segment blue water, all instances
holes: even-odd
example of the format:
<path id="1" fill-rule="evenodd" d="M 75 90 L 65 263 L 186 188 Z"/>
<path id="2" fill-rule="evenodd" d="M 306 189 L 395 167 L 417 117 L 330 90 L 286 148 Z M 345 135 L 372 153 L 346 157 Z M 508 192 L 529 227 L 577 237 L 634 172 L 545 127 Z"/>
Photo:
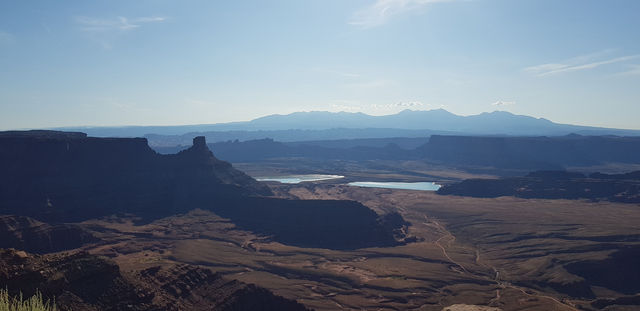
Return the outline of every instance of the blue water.
<path id="1" fill-rule="evenodd" d="M 305 175 L 295 175 L 272 177 L 257 177 L 256 180 L 261 181 L 274 181 L 282 183 L 291 184 L 295 184 L 303 182 L 321 181 L 326 180 L 337 179 L 344 178 L 344 176 L 338 175 L 333 175 L 311 174 Z"/>
<path id="2" fill-rule="evenodd" d="M 430 191 L 437 191 L 441 186 L 433 182 L 352 182 L 347 185 L 353 186 L 364 187 L 382 188 L 399 189 L 413 190 Z"/>

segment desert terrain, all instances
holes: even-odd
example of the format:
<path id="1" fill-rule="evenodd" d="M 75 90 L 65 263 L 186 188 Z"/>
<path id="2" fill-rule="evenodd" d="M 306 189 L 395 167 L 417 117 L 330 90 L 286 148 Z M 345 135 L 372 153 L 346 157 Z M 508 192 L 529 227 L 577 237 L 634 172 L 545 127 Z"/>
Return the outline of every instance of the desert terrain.
<path id="1" fill-rule="evenodd" d="M 512 196 L 481 197 L 449 195 L 445 192 L 349 186 L 350 182 L 435 182 L 445 190 L 474 180 L 484 184 L 523 182 L 526 187 L 543 188 L 548 177 L 563 177 L 551 186 L 551 194 L 567 195 L 565 185 L 607 186 L 606 178 L 614 178 L 629 199 L 637 196 L 637 173 L 618 175 L 540 172 L 517 178 L 500 176 L 505 171 L 489 167 L 461 168 L 430 161 L 280 159 L 231 164 L 215 157 L 201 136 L 193 139 L 193 146 L 176 154 L 162 155 L 151 150 L 143 139 L 104 139 L 87 137 L 81 133 L 33 132 L 7 135 L 2 141 L 3 172 L 9 177 L 2 180 L 0 234 L 5 251 L 1 253 L 0 284 L 30 295 L 40 289 L 47 298 L 57 298 L 61 309 L 205 310 L 210 307 L 222 310 L 254 310 L 259 303 L 266 310 L 481 310 L 632 310 L 639 305 L 640 275 L 636 258 L 640 251 L 640 206 L 632 200 L 615 201 L 618 195 L 571 200 Z M 327 174 L 336 178 L 288 184 L 275 181 L 259 182 L 252 178 L 287 176 L 297 174 Z M 30 146 L 28 152 L 15 146 Z"/>
<path id="2" fill-rule="evenodd" d="M 362 179 L 415 181 L 420 178 L 433 177 L 440 183 L 465 177 L 492 177 L 427 166 L 407 174 L 382 170 L 380 165 L 339 180 L 293 184 L 268 183 L 276 197 L 302 199 L 341 199 L 358 201 L 380 213 L 399 212 L 410 225 L 407 233 L 411 241 L 402 246 L 343 250 L 294 247 L 237 228 L 229 221 L 209 211 L 197 210 L 137 227 L 131 219 L 122 218 L 85 221 L 82 225 L 93 231 L 103 242 L 83 248 L 91 253 L 111 257 L 125 269 L 138 270 L 152 266 L 185 263 L 211 269 L 230 278 L 258 285 L 317 310 L 443 310 L 447 308 L 498 308 L 490 310 L 624 310 L 624 300 L 636 301 L 638 271 L 634 259 L 640 247 L 640 212 L 639 205 L 578 200 L 547 200 L 506 197 L 484 199 L 441 195 L 428 191 L 366 188 L 346 186 L 346 180 Z M 238 165 L 250 172 L 263 174 L 284 174 L 282 167 L 253 167 Z"/>

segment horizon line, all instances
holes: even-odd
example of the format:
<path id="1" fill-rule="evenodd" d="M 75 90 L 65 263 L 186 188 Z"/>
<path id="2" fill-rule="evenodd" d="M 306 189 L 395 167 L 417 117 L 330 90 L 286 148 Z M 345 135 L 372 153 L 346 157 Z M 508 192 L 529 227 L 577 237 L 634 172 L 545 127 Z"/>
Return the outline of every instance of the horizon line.
<path id="1" fill-rule="evenodd" d="M 395 113 L 379 115 L 374 115 L 359 111 L 337 111 L 317 110 L 299 111 L 283 114 L 276 113 L 265 115 L 248 120 L 219 122 L 215 123 L 197 123 L 175 124 L 150 124 L 146 125 L 134 124 L 110 125 L 67 125 L 47 127 L 30 127 L 20 128 L 0 129 L 0 131 L 18 131 L 41 130 L 64 131 L 69 131 L 85 129 L 102 129 L 133 128 L 156 127 L 166 127 L 164 128 L 174 127 L 203 126 L 226 125 L 237 123 L 248 123 L 262 118 L 274 116 L 288 116 L 300 113 L 305 113 L 354 114 L 359 114 L 372 117 L 381 117 L 397 115 L 404 112 L 425 112 L 444 111 L 455 116 L 463 117 L 480 116 L 478 115 L 497 113 L 506 113 L 515 116 L 521 116 L 533 118 L 539 120 L 545 120 L 560 125 L 566 125 L 587 127 L 614 130 L 619 130 L 640 131 L 640 128 L 624 128 L 605 126 L 589 125 L 566 123 L 559 123 L 546 118 L 522 114 L 518 114 L 505 110 L 500 110 L 486 111 L 475 114 L 456 114 L 442 107 L 430 109 L 412 109 L 408 108 Z"/>

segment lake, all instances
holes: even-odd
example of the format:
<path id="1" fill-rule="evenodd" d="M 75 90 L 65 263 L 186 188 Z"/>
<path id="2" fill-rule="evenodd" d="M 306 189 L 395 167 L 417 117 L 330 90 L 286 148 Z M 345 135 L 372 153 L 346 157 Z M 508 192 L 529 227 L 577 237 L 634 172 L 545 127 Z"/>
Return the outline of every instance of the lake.
<path id="1" fill-rule="evenodd" d="M 344 176 L 338 175 L 333 175 L 311 174 L 307 174 L 305 175 L 289 175 L 285 176 L 265 177 L 256 177 L 256 180 L 261 181 L 274 181 L 282 183 L 291 184 L 295 184 L 303 182 L 307 182 L 328 180 L 344 178 Z"/>
<path id="2" fill-rule="evenodd" d="M 352 182 L 347 184 L 351 186 L 366 187 L 380 188 L 401 189 L 410 190 L 433 191 L 437 191 L 441 186 L 433 182 Z"/>

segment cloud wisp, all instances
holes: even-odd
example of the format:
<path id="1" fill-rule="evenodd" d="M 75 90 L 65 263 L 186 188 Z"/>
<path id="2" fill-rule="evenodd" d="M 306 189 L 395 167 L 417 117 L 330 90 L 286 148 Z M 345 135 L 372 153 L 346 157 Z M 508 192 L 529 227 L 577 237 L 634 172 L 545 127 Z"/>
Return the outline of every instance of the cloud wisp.
<path id="1" fill-rule="evenodd" d="M 640 65 L 638 64 L 633 64 L 629 65 L 629 70 L 622 72 L 618 73 L 617 76 L 631 76 L 640 75 Z"/>
<path id="2" fill-rule="evenodd" d="M 75 17 L 75 22 L 81 26 L 81 30 L 89 32 L 119 31 L 126 31 L 138 28 L 147 23 L 162 22 L 167 19 L 163 17 L 142 17 L 131 19 L 121 16 L 110 19 L 92 18 L 83 16 Z"/>
<path id="3" fill-rule="evenodd" d="M 372 104 L 364 105 L 359 102 L 361 101 L 353 100 L 343 100 L 335 100 L 332 102 L 330 111 L 358 112 L 369 113 L 396 113 L 406 109 L 422 110 L 431 105 L 416 101 L 399 102 L 383 104 Z"/>
<path id="4" fill-rule="evenodd" d="M 451 2 L 456 0 L 376 0 L 373 4 L 354 13 L 349 23 L 350 24 L 364 29 L 376 27 L 384 24 L 394 17 L 408 12 L 421 10 L 432 4 L 442 2 Z"/>
<path id="5" fill-rule="evenodd" d="M 517 103 L 514 101 L 505 101 L 499 100 L 495 102 L 490 105 L 497 106 L 509 106 L 514 105 Z"/>
<path id="6" fill-rule="evenodd" d="M 596 58 L 604 53 L 596 53 L 592 54 L 575 57 L 561 63 L 548 63 L 524 68 L 524 71 L 539 77 L 547 76 L 577 71 L 593 69 L 599 67 L 616 63 L 624 62 L 638 58 L 640 58 L 640 54 L 630 55 L 600 60 L 596 60 Z"/>
<path id="7" fill-rule="evenodd" d="M 75 17 L 75 22 L 79 27 L 79 29 L 88 35 L 93 40 L 99 43 L 106 48 L 112 48 L 111 43 L 117 36 L 141 27 L 145 24 L 154 23 L 158 23 L 166 21 L 166 17 L 144 17 L 130 18 L 120 16 L 113 18 L 95 18 L 83 16 Z"/>
<path id="8" fill-rule="evenodd" d="M 416 108 L 427 106 L 427 105 L 419 101 L 410 101 L 408 102 L 400 102 L 383 105 L 381 105 L 385 108 L 401 108 L 405 109 Z"/>
<path id="9" fill-rule="evenodd" d="M 363 108 L 359 101 L 355 100 L 339 99 L 332 101 L 330 111 L 337 112 L 341 111 L 348 112 L 360 112 L 364 109 Z"/>

